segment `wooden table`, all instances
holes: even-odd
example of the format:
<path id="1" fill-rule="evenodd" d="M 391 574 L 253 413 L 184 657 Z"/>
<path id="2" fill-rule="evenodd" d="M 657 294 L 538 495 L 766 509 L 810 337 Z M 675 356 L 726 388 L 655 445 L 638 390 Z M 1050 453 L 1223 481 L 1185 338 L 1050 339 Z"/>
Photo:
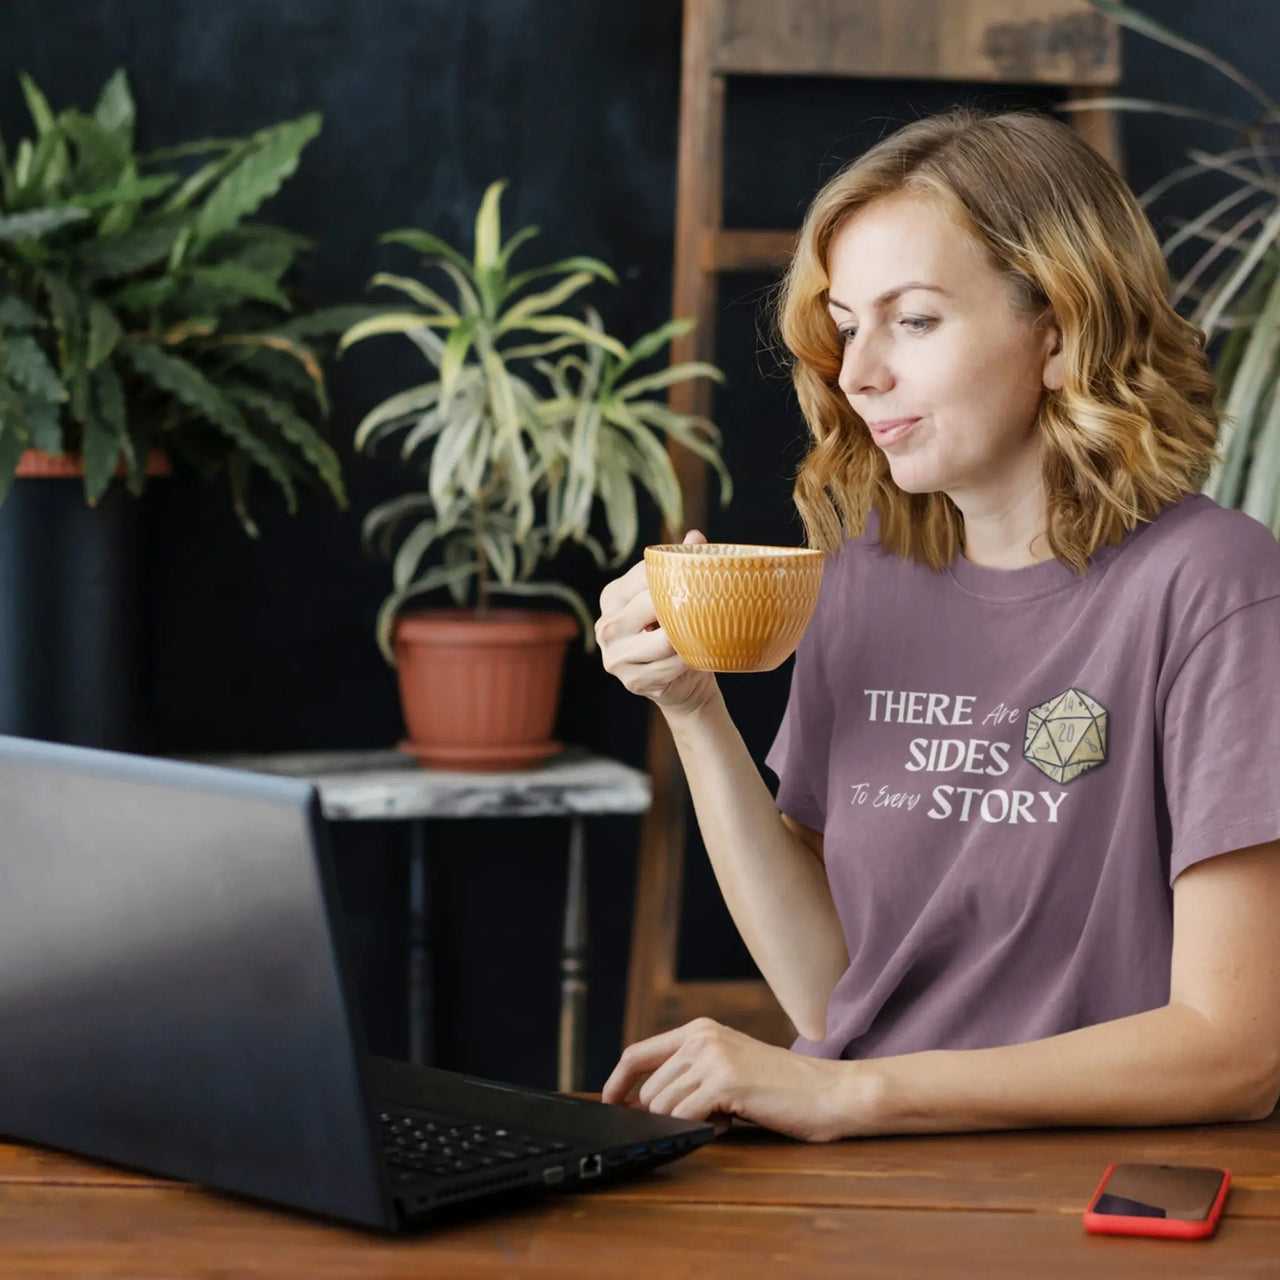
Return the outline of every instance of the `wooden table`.
<path id="1" fill-rule="evenodd" d="M 527 1277 L 689 1280 L 828 1277 L 960 1277 L 966 1280 L 1143 1279 L 1280 1276 L 1280 1115 L 1254 1124 L 1177 1129 L 1049 1131 L 852 1141 L 822 1146 L 800 1144 L 750 1127 L 735 1130 L 689 1157 L 624 1184 L 579 1194 L 551 1196 L 496 1215 L 402 1239 L 373 1235 L 248 1204 L 179 1184 L 134 1176 L 22 1147 L 0 1145 L 0 1275 L 30 1277 L 127 1277 L 131 1280 L 226 1280 L 237 1278 Z M 1217 1237 L 1190 1243 L 1087 1236 L 1080 1215 L 1105 1167 L 1112 1160 L 1213 1165 L 1229 1168 L 1234 1180 Z"/>

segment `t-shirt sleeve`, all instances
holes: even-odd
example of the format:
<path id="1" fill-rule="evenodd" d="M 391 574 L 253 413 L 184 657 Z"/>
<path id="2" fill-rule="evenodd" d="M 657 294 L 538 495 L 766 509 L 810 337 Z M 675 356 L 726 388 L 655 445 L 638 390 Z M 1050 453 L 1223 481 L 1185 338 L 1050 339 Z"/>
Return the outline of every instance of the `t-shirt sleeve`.
<path id="1" fill-rule="evenodd" d="M 1239 607 L 1216 624 L 1194 644 L 1172 681 L 1165 699 L 1161 747 L 1165 789 L 1171 826 L 1170 884 L 1188 867 L 1211 856 L 1280 838 L 1280 676 L 1276 675 L 1280 651 L 1280 596 Z"/>
<path id="2" fill-rule="evenodd" d="M 788 699 L 781 723 L 764 762 L 780 779 L 775 801 L 779 812 L 818 832 L 824 831 L 829 768 L 828 764 L 834 711 L 823 669 L 819 620 L 816 615 L 796 650 Z"/>

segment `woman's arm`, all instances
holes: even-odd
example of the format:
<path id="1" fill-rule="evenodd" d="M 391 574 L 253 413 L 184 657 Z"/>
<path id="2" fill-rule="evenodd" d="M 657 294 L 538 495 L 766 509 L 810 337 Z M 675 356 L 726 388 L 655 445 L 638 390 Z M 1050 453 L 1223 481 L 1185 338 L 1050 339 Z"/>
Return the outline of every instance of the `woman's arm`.
<path id="1" fill-rule="evenodd" d="M 631 1102 L 659 1113 L 692 1120 L 736 1116 L 809 1141 L 897 1133 L 956 1132 L 1052 1126 L 1154 1126 L 1263 1119 L 1275 1106 L 1280 1093 L 1280 847 L 1278 841 L 1208 859 L 1180 875 L 1174 887 L 1174 942 L 1169 1005 L 1030 1043 L 981 1050 L 937 1051 L 849 1062 L 815 1059 L 766 1044 L 704 1018 L 628 1046 L 603 1089 L 605 1102 Z"/>
<path id="2" fill-rule="evenodd" d="M 1174 886 L 1174 932 L 1170 1001 L 1165 1007 L 1028 1043 L 982 1050 L 934 1051 L 842 1064 L 838 1128 L 848 1134 L 946 1132 L 1067 1125 L 1127 1126 L 1188 1124 L 1259 1119 L 1271 1113 L 1280 1097 L 1280 840 L 1200 861 L 1178 877 Z"/>
<path id="3" fill-rule="evenodd" d="M 781 816 L 718 692 L 694 711 L 666 713 L 687 781 L 703 840 L 726 905 L 761 974 L 798 1031 L 808 1039 L 820 1040 L 824 1036 L 828 999 L 850 961 L 825 871 L 821 835 Z"/>

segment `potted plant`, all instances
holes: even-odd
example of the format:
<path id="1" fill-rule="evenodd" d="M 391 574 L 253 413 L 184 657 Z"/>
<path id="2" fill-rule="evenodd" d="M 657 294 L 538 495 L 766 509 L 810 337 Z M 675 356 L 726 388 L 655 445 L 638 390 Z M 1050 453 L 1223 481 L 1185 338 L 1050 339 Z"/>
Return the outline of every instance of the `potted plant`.
<path id="1" fill-rule="evenodd" d="M 402 432 L 399 454 L 419 479 L 416 488 L 371 510 L 362 526 L 365 543 L 393 556 L 392 587 L 378 614 L 375 636 L 385 658 L 396 667 L 409 738 L 402 746 L 428 765 L 493 770 L 532 765 L 559 749 L 551 739 L 566 644 L 581 625 L 587 650 L 594 646 L 592 614 L 576 591 L 534 573 L 570 543 L 586 548 L 598 567 L 617 566 L 632 553 L 638 536 L 637 487 L 654 498 L 669 528 L 681 524 L 681 493 L 663 436 L 710 460 L 720 475 L 722 504 L 730 500 L 730 478 L 718 451 L 720 432 L 708 419 L 674 412 L 649 394 L 694 377 L 723 378 L 714 366 L 693 361 L 637 376 L 639 369 L 693 322 L 671 320 L 627 346 L 607 332 L 595 308 L 571 315 L 564 304 L 595 280 L 617 281 L 607 264 L 582 255 L 512 273 L 512 256 L 538 229 L 526 226 L 502 242 L 499 205 L 505 181 L 488 187 L 478 209 L 470 258 L 431 233 L 407 228 L 381 237 L 414 250 L 452 283 L 452 302 L 417 277 L 379 273 L 370 284 L 397 290 L 412 306 L 357 323 L 341 337 L 339 351 L 376 335 L 399 334 L 413 343 L 434 371 L 428 381 L 399 391 L 371 410 L 356 429 L 355 444 L 364 451 Z M 567 604 L 573 613 L 494 607 L 493 597 L 547 597 Z M 453 606 L 405 613 L 408 601 L 445 588 Z"/>
<path id="2" fill-rule="evenodd" d="M 1220 454 L 1202 490 L 1222 506 L 1239 508 L 1268 526 L 1280 538 L 1280 192 L 1272 159 L 1280 150 L 1280 102 L 1219 56 L 1180 36 L 1156 20 L 1116 0 L 1090 0 L 1094 7 L 1117 23 L 1206 63 L 1232 80 L 1252 99 L 1246 119 L 1231 119 L 1186 106 L 1125 97 L 1112 97 L 1062 104 L 1065 111 L 1105 109 L 1150 112 L 1205 121 L 1225 130 L 1227 141 L 1215 150 L 1189 149 L 1186 163 L 1142 193 L 1141 204 L 1148 208 L 1174 188 L 1190 182 L 1210 180 L 1201 210 L 1192 218 L 1175 220 L 1161 247 L 1171 262 L 1186 255 L 1187 267 L 1173 270 L 1172 302 L 1205 332 L 1223 409 L 1219 446 Z"/>
<path id="3" fill-rule="evenodd" d="M 20 140 L 11 156 L 0 143 L 0 291 L 40 318 L 19 344 L 0 353 L 11 383 L 45 376 L 34 364 L 33 343 L 56 371 L 63 390 L 57 414 L 20 412 L 7 399 L 0 407 L 0 501 L 8 494 L 14 474 L 82 474 L 88 503 L 97 503 L 119 470 L 133 494 L 142 492 L 148 472 L 167 471 L 170 461 L 226 483 L 243 529 L 257 536 L 248 501 L 250 478 L 255 471 L 275 482 L 293 512 L 300 482 L 325 487 L 341 507 L 347 503 L 338 457 L 319 429 L 328 409 L 320 357 L 310 340 L 343 329 L 370 308 L 295 312 L 283 280 L 309 241 L 292 231 L 247 220 L 296 169 L 302 149 L 321 129 L 316 113 L 265 128 L 246 138 L 198 141 L 141 156 L 134 151 L 135 106 L 125 73 L 117 70 L 103 89 L 91 115 L 71 108 L 55 114 L 33 79 L 19 77 L 37 135 Z"/>
<path id="4" fill-rule="evenodd" d="M 278 486 L 292 512 L 301 485 L 326 489 L 341 507 L 347 503 L 338 457 L 320 430 L 328 408 L 317 339 L 333 335 L 372 309 L 296 310 L 285 280 L 307 240 L 291 231 L 248 220 L 296 168 L 303 148 L 321 126 L 316 114 L 268 127 L 246 138 L 195 142 L 143 155 L 134 150 L 136 108 L 126 75 L 117 70 L 88 114 L 71 108 L 55 113 L 33 79 L 20 78 L 35 133 L 0 151 L 0 581 L 13 634 L 0 621 L 0 731 L 128 749 L 137 744 L 136 504 L 149 476 L 176 468 L 226 485 L 242 528 L 257 536 L 249 505 L 252 476 L 263 475 Z M 82 477 L 84 491 L 61 479 Z"/>

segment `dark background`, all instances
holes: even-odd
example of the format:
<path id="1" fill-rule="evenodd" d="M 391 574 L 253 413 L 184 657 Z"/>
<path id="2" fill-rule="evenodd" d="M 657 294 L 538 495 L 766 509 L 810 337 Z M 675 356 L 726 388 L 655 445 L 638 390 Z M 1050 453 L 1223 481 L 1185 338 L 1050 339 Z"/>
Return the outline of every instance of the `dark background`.
<path id="1" fill-rule="evenodd" d="M 616 5 L 591 0 L 57 0 L 0 2 L 0 127 L 10 145 L 30 129 L 15 74 L 29 71 L 55 107 L 89 107 L 114 67 L 128 70 L 138 103 L 140 149 L 248 131 L 316 109 L 325 126 L 280 194 L 258 215 L 311 235 L 318 245 L 298 283 L 310 303 L 356 301 L 374 270 L 411 270 L 409 252 L 375 244 L 383 230 L 418 225 L 470 250 L 474 212 L 488 182 L 506 176 L 503 232 L 536 222 L 543 233 L 519 252 L 518 267 L 585 252 L 612 263 L 622 284 L 593 291 L 611 331 L 630 341 L 670 316 L 681 17 L 679 0 Z M 361 552 L 358 522 L 371 506 L 412 484 L 393 459 L 351 455 L 353 426 L 379 399 L 427 375 L 389 339 L 359 347 L 331 368 L 332 436 L 343 456 L 353 506 L 343 514 L 316 496 L 292 519 L 265 484 L 254 502 L 262 541 L 244 537 L 223 494 L 178 478 L 153 485 L 142 502 L 142 624 L 147 660 L 141 708 L 147 748 L 161 754 L 386 747 L 402 734 L 395 678 L 373 645 L 373 616 L 389 585 L 389 567 Z M 430 824 L 437 964 L 436 1061 L 446 1067 L 547 1087 L 554 1085 L 559 939 L 568 827 L 555 819 Z M 821 182 L 888 130 L 956 100 L 995 106 L 1044 100 L 1034 89 L 777 77 L 729 82 L 724 216 L 728 227 L 794 227 Z M 705 530 L 711 539 L 798 543 L 802 532 L 790 504 L 790 481 L 803 450 L 803 427 L 768 338 L 765 277 L 724 278 L 716 358 L 730 379 L 714 403 L 738 493 Z M 369 1040 L 376 1053 L 404 1054 L 406 830 L 389 825 L 350 824 L 333 828 L 340 879 L 354 939 Z M 599 817 L 588 821 L 592 958 L 587 1087 L 598 1090 L 620 1050 L 639 819 Z M 647 706 L 624 691 L 579 644 L 569 650 L 557 736 L 644 767 Z M 1248 0 L 1148 2 L 1145 7 L 1181 33 L 1208 45 L 1275 92 L 1280 10 Z M 744 976 L 753 973 L 692 827 L 680 976 Z M 1242 115 L 1249 100 L 1230 83 L 1197 61 L 1125 33 L 1126 92 Z M 1213 127 L 1130 114 L 1122 118 L 1128 177 L 1139 192 L 1178 163 L 1186 146 L 1221 141 Z M 763 761 L 784 703 L 790 664 L 768 675 L 722 678 L 730 707 L 757 762 Z M 594 603 L 606 579 L 583 554 L 551 568 Z M 1198 206 L 1195 186 L 1157 206 L 1159 225 Z M 642 506 L 641 546 L 660 534 L 654 509 Z"/>

